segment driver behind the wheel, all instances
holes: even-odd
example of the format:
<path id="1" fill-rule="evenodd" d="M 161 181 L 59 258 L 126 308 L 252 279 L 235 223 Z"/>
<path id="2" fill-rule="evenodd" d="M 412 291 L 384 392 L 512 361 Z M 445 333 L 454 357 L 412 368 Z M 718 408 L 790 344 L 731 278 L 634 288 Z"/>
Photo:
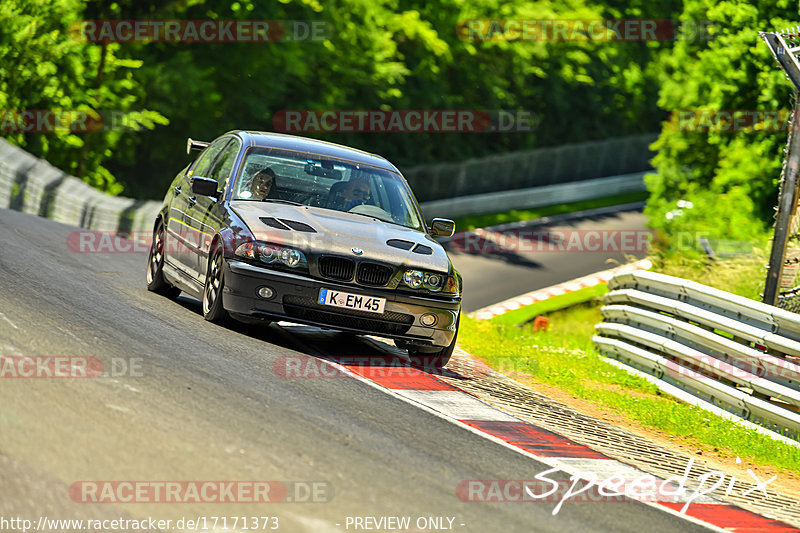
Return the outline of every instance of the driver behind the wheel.
<path id="1" fill-rule="evenodd" d="M 366 180 L 360 179 L 355 179 L 350 181 L 347 185 L 341 192 L 343 204 L 343 210 L 348 211 L 356 206 L 365 204 L 370 199 L 370 185 Z"/>

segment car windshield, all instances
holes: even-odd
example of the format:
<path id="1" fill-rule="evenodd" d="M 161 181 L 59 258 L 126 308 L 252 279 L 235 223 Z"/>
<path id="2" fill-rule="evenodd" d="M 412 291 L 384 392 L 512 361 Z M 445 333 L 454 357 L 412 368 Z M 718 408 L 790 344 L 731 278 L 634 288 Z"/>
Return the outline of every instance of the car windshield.
<path id="1" fill-rule="evenodd" d="M 383 221 L 419 230 L 424 228 L 408 187 L 404 180 L 395 172 L 367 165 L 311 154 L 260 147 L 248 149 L 233 191 L 233 200 L 239 200 L 290 203 L 340 211 L 379 219 Z"/>

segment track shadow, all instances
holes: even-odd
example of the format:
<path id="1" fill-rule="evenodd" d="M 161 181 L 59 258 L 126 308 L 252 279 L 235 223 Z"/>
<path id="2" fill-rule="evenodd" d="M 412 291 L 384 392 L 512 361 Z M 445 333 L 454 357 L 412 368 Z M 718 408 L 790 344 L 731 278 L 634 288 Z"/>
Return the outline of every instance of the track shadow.
<path id="1" fill-rule="evenodd" d="M 248 337 L 288 349 L 293 350 L 297 350 L 297 344 L 284 336 L 280 334 L 280 328 L 276 324 L 266 323 L 256 323 L 252 324 L 241 322 L 229 317 L 221 327 Z M 173 301 L 185 309 L 197 315 L 199 321 L 205 323 L 202 313 L 202 303 L 194 297 L 190 296 L 184 292 L 177 298 Z"/>
<path id="2" fill-rule="evenodd" d="M 429 376 L 439 376 L 457 379 L 471 379 L 463 374 L 454 366 L 454 361 L 450 363 L 450 367 L 438 368 L 431 366 L 415 366 L 410 363 L 407 351 L 396 347 L 391 339 L 368 336 L 288 322 L 264 324 L 245 324 L 229 317 L 223 327 L 248 337 L 302 353 L 308 357 L 331 361 L 342 365 L 365 377 L 391 377 L 396 380 L 411 379 L 422 374 Z M 183 293 L 173 301 L 187 310 L 197 314 L 202 321 L 201 302 L 195 298 Z"/>

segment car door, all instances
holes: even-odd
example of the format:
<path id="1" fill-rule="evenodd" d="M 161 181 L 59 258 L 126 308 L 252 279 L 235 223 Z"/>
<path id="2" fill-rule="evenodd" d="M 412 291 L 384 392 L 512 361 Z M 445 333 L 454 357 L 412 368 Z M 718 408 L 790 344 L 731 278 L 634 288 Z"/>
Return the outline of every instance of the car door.
<path id="1" fill-rule="evenodd" d="M 213 142 L 201 152 L 195 161 L 190 167 L 174 192 L 176 196 L 171 206 L 168 218 L 167 231 L 170 248 L 170 261 L 190 276 L 197 278 L 196 272 L 197 256 L 199 245 L 202 241 L 201 237 L 192 226 L 192 213 L 198 197 L 191 191 L 191 178 L 195 176 L 205 177 L 216 157 L 225 145 L 230 141 L 230 137 L 224 137 Z"/>
<path id="2" fill-rule="evenodd" d="M 192 259 L 192 266 L 197 279 L 204 281 L 210 247 L 214 234 L 219 230 L 222 223 L 221 214 L 217 206 L 218 202 L 224 200 L 224 193 L 233 168 L 241 147 L 241 142 L 233 137 L 221 150 L 204 177 L 217 181 L 217 197 L 196 195 L 193 204 L 187 212 L 189 216 L 188 220 L 194 233 L 198 236 L 198 246 Z"/>
<path id="3" fill-rule="evenodd" d="M 187 203 L 189 184 L 186 176 L 190 167 L 191 166 L 187 166 L 175 177 L 170 185 L 170 189 L 167 194 L 169 198 L 168 208 L 164 222 L 165 233 L 164 256 L 164 261 L 180 268 L 184 267 L 181 256 L 183 247 L 182 240 L 179 233 L 181 226 L 182 214 L 187 207 Z"/>

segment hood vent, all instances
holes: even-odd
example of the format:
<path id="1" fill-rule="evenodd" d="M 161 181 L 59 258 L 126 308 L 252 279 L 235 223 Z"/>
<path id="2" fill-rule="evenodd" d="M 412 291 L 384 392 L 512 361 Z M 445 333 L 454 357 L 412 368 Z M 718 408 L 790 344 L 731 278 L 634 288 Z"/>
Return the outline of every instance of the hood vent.
<path id="1" fill-rule="evenodd" d="M 398 239 L 391 239 L 386 242 L 387 245 L 403 250 L 407 251 L 411 250 L 415 253 L 426 255 L 433 255 L 433 250 L 431 247 L 420 244 L 415 244 L 414 242 Z"/>
<path id="2" fill-rule="evenodd" d="M 272 217 L 259 217 L 260 220 L 268 226 L 278 229 L 288 231 L 291 229 L 285 225 L 278 220 Z"/>
<path id="3" fill-rule="evenodd" d="M 285 219 L 278 219 L 271 217 L 258 217 L 265 224 L 270 227 L 286 231 L 295 230 L 295 231 L 316 233 L 316 230 L 311 226 L 302 222 Z"/>
<path id="4" fill-rule="evenodd" d="M 279 219 L 282 223 L 297 231 L 304 232 L 316 233 L 316 230 L 311 226 L 302 222 L 284 219 Z"/>
<path id="5" fill-rule="evenodd" d="M 398 248 L 402 250 L 410 250 L 414 246 L 414 242 L 397 239 L 391 239 L 386 242 L 386 244 L 392 247 Z"/>
<path id="6" fill-rule="evenodd" d="M 414 248 L 413 252 L 418 253 L 424 255 L 432 255 L 433 251 L 433 249 L 432 248 L 421 244 L 416 244 L 418 245 Z"/>

